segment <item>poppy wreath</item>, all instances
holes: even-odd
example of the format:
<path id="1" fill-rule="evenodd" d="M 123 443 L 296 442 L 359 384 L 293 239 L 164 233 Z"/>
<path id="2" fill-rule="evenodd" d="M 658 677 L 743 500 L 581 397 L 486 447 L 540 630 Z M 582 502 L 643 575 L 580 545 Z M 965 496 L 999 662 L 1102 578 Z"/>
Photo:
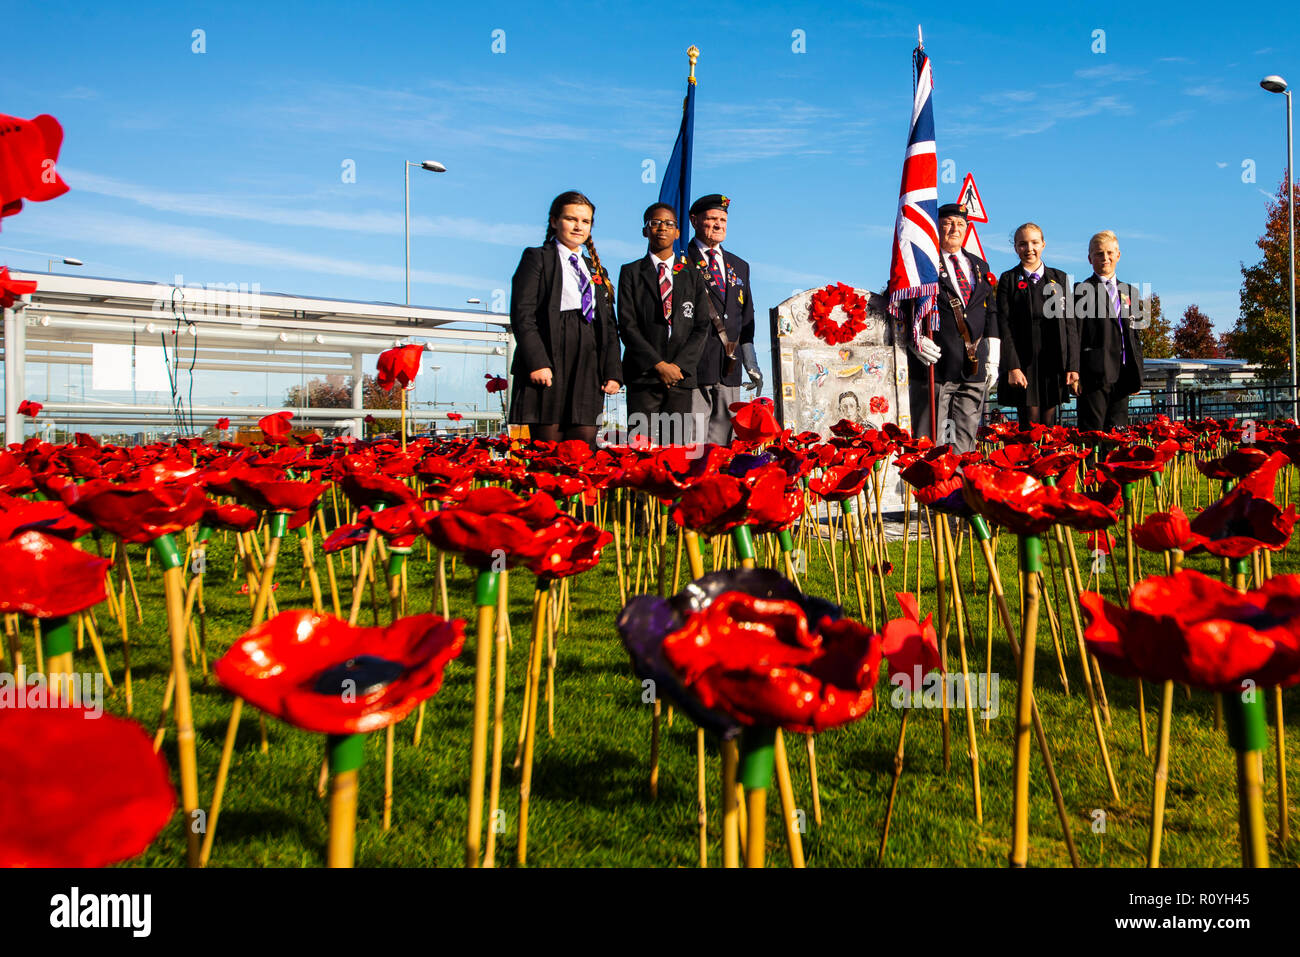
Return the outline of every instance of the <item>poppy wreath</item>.
<path id="1" fill-rule="evenodd" d="M 814 294 L 811 301 L 810 314 L 814 336 L 830 345 L 837 345 L 850 342 L 866 329 L 867 299 L 845 283 L 836 283 L 825 287 Z M 847 319 L 840 324 L 830 317 L 837 306 L 842 307 Z"/>

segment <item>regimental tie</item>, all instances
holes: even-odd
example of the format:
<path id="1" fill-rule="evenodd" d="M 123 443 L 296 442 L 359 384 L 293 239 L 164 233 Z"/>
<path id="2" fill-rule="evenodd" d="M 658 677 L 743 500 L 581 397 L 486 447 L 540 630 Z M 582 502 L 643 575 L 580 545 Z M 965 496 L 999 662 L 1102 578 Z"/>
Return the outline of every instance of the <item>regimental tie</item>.
<path id="1" fill-rule="evenodd" d="M 658 277 L 664 317 L 670 328 L 672 324 L 671 318 L 672 306 L 672 282 L 666 266 L 663 262 L 658 262 Z"/>
<path id="2" fill-rule="evenodd" d="M 581 305 L 584 321 L 590 324 L 594 319 L 594 298 L 590 283 L 584 271 L 580 268 L 577 253 L 571 253 L 569 260 L 577 275 L 581 297 Z"/>
<path id="3" fill-rule="evenodd" d="M 1120 336 L 1121 352 L 1121 364 L 1126 363 L 1126 345 L 1120 309 L 1120 299 L 1116 281 L 1113 276 L 1103 282 L 1106 286 Z"/>
<path id="4" fill-rule="evenodd" d="M 950 260 L 952 264 L 955 278 L 961 295 L 963 304 L 969 302 L 971 293 L 971 287 L 958 261 L 956 254 L 950 254 Z"/>
<path id="5" fill-rule="evenodd" d="M 710 264 L 709 269 L 715 285 L 719 292 L 725 293 L 725 289 L 723 275 L 718 260 L 717 251 L 709 248 L 708 253 Z"/>

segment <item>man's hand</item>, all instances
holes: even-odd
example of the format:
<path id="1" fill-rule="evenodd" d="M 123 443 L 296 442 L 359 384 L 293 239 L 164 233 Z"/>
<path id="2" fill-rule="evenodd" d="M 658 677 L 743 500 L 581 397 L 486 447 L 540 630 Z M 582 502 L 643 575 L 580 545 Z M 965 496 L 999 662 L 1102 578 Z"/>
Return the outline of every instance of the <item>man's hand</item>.
<path id="1" fill-rule="evenodd" d="M 684 375 L 678 365 L 664 361 L 661 361 L 655 365 L 654 369 L 664 386 L 671 387 L 684 378 Z"/>
<path id="2" fill-rule="evenodd" d="M 612 380 L 607 380 L 603 387 L 604 394 L 613 395 L 621 391 L 622 386 L 616 381 L 611 379 Z"/>
<path id="3" fill-rule="evenodd" d="M 922 336 L 918 347 L 909 343 L 909 350 L 925 365 L 930 366 L 935 364 L 942 355 L 942 349 L 932 339 Z"/>
<path id="4" fill-rule="evenodd" d="M 1067 385 L 1076 396 L 1080 394 L 1080 386 L 1079 388 L 1080 378 L 1078 372 L 1067 372 L 1066 377 Z"/>
<path id="5" fill-rule="evenodd" d="M 550 387 L 553 383 L 553 372 L 550 367 L 546 367 L 530 372 L 530 380 L 533 384 L 545 387 Z"/>
<path id="6" fill-rule="evenodd" d="M 1008 374 L 1008 383 L 1012 386 L 1023 388 L 1027 388 L 1028 384 L 1027 379 L 1022 370 L 1018 369 L 1013 369 Z"/>

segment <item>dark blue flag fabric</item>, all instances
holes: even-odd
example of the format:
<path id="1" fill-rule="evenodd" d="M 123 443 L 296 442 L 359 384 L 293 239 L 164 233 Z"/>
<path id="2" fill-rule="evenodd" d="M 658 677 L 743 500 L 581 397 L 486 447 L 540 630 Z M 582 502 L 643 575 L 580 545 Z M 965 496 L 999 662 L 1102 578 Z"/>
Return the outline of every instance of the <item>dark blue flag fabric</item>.
<path id="1" fill-rule="evenodd" d="M 688 84 L 683 109 L 683 115 L 679 133 L 670 158 L 662 177 L 659 201 L 675 208 L 680 234 L 674 245 L 677 255 L 684 255 L 690 240 L 690 225 L 688 215 L 690 194 L 695 96 L 695 84 L 692 79 Z"/>

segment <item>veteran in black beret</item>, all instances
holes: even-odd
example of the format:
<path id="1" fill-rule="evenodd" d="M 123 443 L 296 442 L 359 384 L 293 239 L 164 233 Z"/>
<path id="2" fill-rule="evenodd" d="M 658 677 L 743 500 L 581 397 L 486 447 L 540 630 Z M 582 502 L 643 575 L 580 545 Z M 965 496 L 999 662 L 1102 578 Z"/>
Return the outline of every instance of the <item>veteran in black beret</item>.
<path id="1" fill-rule="evenodd" d="M 730 405 L 740 399 L 741 365 L 750 376 L 750 386 L 761 392 L 762 379 L 754 348 L 755 323 L 749 263 L 721 247 L 726 238 L 730 198 L 721 194 L 708 194 L 697 199 L 688 210 L 695 237 L 688 248 L 689 261 L 702 272 L 708 297 L 709 330 L 696 372 L 696 386 L 692 409 L 695 421 L 697 441 L 724 444 L 730 443 L 732 436 Z"/>
<path id="2" fill-rule="evenodd" d="M 997 379 L 1000 349 L 995 280 L 986 261 L 962 248 L 969 225 L 969 212 L 963 204 L 949 203 L 937 208 L 940 245 L 939 290 L 937 298 L 938 330 L 929 332 L 930 316 L 918 342 L 909 340 L 909 390 L 915 434 L 928 436 L 937 444 L 951 444 L 957 453 L 973 450 L 989 388 Z M 931 421 L 929 378 L 929 367 L 934 366 L 936 423 Z"/>

